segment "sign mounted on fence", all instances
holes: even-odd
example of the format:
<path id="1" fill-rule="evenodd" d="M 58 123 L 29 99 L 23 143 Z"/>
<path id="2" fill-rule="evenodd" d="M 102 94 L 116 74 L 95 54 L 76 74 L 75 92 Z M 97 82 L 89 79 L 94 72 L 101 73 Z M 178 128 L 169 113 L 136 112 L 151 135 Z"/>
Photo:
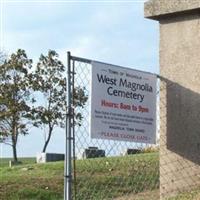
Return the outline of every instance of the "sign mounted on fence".
<path id="1" fill-rule="evenodd" d="M 91 93 L 90 124 L 90 132 L 91 138 L 96 138 L 137 142 L 156 144 L 156 91 L 157 79 L 156 75 L 135 70 L 112 65 L 96 62 L 92 62 L 91 79 Z"/>

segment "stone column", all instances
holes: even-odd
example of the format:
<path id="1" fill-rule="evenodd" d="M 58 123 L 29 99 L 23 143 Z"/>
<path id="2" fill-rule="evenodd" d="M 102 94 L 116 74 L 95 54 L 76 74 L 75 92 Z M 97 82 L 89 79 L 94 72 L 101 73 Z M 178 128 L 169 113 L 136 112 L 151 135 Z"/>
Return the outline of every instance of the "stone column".
<path id="1" fill-rule="evenodd" d="M 180 192 L 187 190 L 192 190 L 200 186 L 200 0 L 150 0 L 145 3 L 144 12 L 145 10 L 145 17 L 159 21 L 160 29 L 160 74 L 161 78 L 160 89 L 160 161 L 160 190 L 161 200 L 166 197 L 173 196 Z"/>

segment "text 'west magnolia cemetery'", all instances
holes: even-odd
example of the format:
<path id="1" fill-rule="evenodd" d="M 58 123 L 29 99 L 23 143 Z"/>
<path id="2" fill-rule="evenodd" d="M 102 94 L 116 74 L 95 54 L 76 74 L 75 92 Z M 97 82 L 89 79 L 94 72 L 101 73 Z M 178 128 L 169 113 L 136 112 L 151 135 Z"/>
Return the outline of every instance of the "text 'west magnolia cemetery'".
<path id="1" fill-rule="evenodd" d="M 156 91 L 157 79 L 156 75 L 135 70 L 97 62 L 92 62 L 91 79 L 91 99 L 90 120 L 90 133 L 92 138 L 96 138 L 118 140 L 146 143 L 156 143 Z"/>

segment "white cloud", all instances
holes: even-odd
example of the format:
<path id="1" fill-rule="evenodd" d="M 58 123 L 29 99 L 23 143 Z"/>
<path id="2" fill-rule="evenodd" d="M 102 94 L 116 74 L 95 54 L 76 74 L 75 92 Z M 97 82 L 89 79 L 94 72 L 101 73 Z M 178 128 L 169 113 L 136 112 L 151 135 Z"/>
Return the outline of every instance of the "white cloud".
<path id="1" fill-rule="evenodd" d="M 58 52 L 62 61 L 65 62 L 66 62 L 66 53 L 67 51 L 71 51 L 71 54 L 75 56 L 89 58 L 93 59 L 95 58 L 99 58 L 104 55 L 107 50 L 107 48 L 103 45 L 102 41 L 97 38 L 93 35 L 89 35 L 85 36 L 81 36 L 73 39 L 75 40 L 67 47 L 68 49 L 65 48 L 58 50 Z"/>

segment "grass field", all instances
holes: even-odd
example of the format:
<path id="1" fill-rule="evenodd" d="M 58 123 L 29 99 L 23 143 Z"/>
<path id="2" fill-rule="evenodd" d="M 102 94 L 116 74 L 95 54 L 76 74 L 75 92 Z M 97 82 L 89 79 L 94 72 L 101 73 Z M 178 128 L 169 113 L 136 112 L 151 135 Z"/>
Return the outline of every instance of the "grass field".
<path id="1" fill-rule="evenodd" d="M 146 192 L 157 191 L 159 184 L 159 170 L 158 153 L 146 153 L 148 154 L 143 154 L 121 157 L 100 158 L 83 160 L 76 160 L 76 178 L 77 176 L 76 187 L 77 192 L 76 199 L 79 200 L 93 200 L 126 199 Z M 35 164 L 35 160 L 32 158 L 24 158 L 19 160 L 23 162 L 22 164 L 11 168 L 8 167 L 8 163 L 9 159 L 4 159 L 0 160 L 0 200 L 58 200 L 63 198 L 63 180 L 64 162 L 58 162 L 42 164 Z"/>
<path id="2" fill-rule="evenodd" d="M 36 163 L 36 159 L 34 158 L 27 157 L 29 158 L 27 158 L 26 157 L 18 159 L 21 161 L 23 165 L 29 164 L 33 164 Z M 0 167 L 8 167 L 9 165 L 9 161 L 13 159 L 11 158 L 2 158 L 4 159 L 0 158 Z"/>

